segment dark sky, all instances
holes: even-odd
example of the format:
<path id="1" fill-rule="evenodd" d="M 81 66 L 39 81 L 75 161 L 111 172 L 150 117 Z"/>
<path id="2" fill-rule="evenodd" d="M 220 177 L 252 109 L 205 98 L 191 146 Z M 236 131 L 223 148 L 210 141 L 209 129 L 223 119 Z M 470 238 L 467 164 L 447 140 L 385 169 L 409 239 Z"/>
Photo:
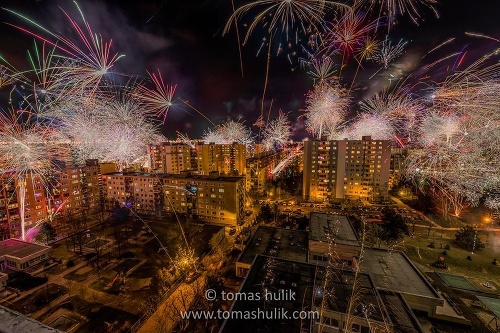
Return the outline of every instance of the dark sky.
<path id="1" fill-rule="evenodd" d="M 260 105 L 266 69 L 266 58 L 263 51 L 258 58 L 256 54 L 262 35 L 255 33 L 243 50 L 244 78 L 241 77 L 237 41 L 233 30 L 226 36 L 222 36 L 223 27 L 231 12 L 231 0 L 110 0 L 106 1 L 80 0 L 79 4 L 95 32 L 101 33 L 105 39 L 113 38 L 114 51 L 127 55 L 119 61 L 113 71 L 146 77 L 146 69 L 154 71 L 159 68 L 168 83 L 178 83 L 177 96 L 189 102 L 216 123 L 229 118 L 236 119 L 241 116 L 247 125 L 253 124 L 260 112 Z M 390 70 L 401 69 L 403 77 L 415 71 L 414 75 L 434 74 L 437 80 L 443 79 L 450 62 L 434 68 L 435 73 L 418 73 L 421 65 L 465 48 L 468 52 L 466 60 L 471 60 L 499 46 L 494 41 L 463 36 L 465 31 L 481 32 L 499 39 L 500 35 L 498 20 L 500 9 L 500 0 L 441 0 L 437 6 L 441 18 L 436 19 L 430 10 L 421 9 L 425 20 L 418 26 L 403 17 L 389 35 L 396 40 L 402 38 L 408 42 L 405 54 L 395 61 L 395 66 Z M 277 114 L 279 109 L 290 113 L 290 119 L 295 121 L 304 107 L 306 93 L 312 86 L 312 80 L 295 64 L 291 66 L 283 55 L 271 57 L 268 89 L 266 95 L 267 108 L 272 99 L 272 114 Z M 2 6 L 27 15 L 54 32 L 66 34 L 71 33 L 67 21 L 58 5 L 68 11 L 73 18 L 78 16 L 72 1 L 52 0 L 2 0 Z M 0 54 L 20 68 L 28 68 L 25 50 L 31 47 L 33 39 L 3 23 L 0 27 Z M 175 129 L 193 136 L 199 136 L 210 124 L 179 100 L 167 118 L 166 133 L 169 137 L 175 137 Z M 367 80 L 380 66 L 367 63 L 361 71 L 355 84 L 355 99 L 360 100 L 386 88 L 388 80 L 383 72 L 371 79 Z M 456 37 L 455 41 L 422 60 L 425 53 L 450 37 Z M 20 19 L 2 10 L 0 14 L 0 21 L 23 25 Z M 356 65 L 350 64 L 343 73 L 343 82 L 349 86 Z M 234 0 L 237 7 L 243 2 Z"/>

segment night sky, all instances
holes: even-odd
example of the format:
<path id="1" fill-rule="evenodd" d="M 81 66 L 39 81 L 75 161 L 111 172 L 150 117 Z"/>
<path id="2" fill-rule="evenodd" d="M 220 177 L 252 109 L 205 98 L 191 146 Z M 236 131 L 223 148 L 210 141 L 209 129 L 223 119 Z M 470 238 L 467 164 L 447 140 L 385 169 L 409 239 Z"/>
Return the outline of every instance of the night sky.
<path id="1" fill-rule="evenodd" d="M 263 35 L 256 32 L 243 50 L 244 78 L 241 75 L 237 39 L 233 28 L 227 36 L 222 36 L 223 27 L 231 12 L 231 0 L 151 0 L 131 1 L 119 0 L 95 1 L 79 0 L 79 4 L 95 32 L 100 32 L 105 39 L 113 39 L 114 51 L 125 55 L 113 68 L 115 80 L 124 82 L 134 75 L 147 77 L 146 69 L 152 71 L 160 70 L 167 83 L 178 83 L 177 97 L 187 101 L 216 123 L 229 119 L 242 118 L 248 126 L 252 125 L 260 113 L 260 105 L 266 69 L 265 51 L 256 56 Z M 421 10 L 424 21 L 417 26 L 404 17 L 391 29 L 390 37 L 396 41 L 402 38 L 408 42 L 405 54 L 395 60 L 389 71 L 396 71 L 400 79 L 410 75 L 409 82 L 425 75 L 430 75 L 438 82 L 448 75 L 454 59 L 433 68 L 433 73 L 423 73 L 420 68 L 424 65 L 449 54 L 462 50 L 467 51 L 465 62 L 471 61 L 499 46 L 495 41 L 464 36 L 465 31 L 479 32 L 496 38 L 500 37 L 498 18 L 500 11 L 500 0 L 441 0 L 436 7 L 440 14 L 439 20 L 426 7 Z M 272 116 L 277 114 L 280 109 L 287 112 L 295 125 L 297 138 L 304 135 L 299 118 L 305 105 L 305 95 L 314 83 L 296 63 L 290 64 L 284 54 L 271 57 L 268 89 L 266 95 L 266 111 L 272 102 Z M 2 6 L 27 15 L 56 33 L 71 33 L 67 21 L 58 5 L 68 11 L 73 18 L 79 16 L 72 1 L 26 0 L 2 0 Z M 177 129 L 196 138 L 209 127 L 209 123 L 178 99 L 175 106 L 170 112 L 163 130 L 167 136 L 173 138 Z M 3 23 L 0 27 L 0 53 L 18 68 L 28 68 L 26 50 L 32 47 L 33 38 Z M 366 63 L 354 83 L 352 114 L 356 112 L 356 102 L 388 88 L 387 74 L 382 71 L 369 80 L 368 78 L 379 69 L 379 65 Z M 342 73 L 342 82 L 349 86 L 356 66 L 351 63 Z M 456 37 L 453 43 L 422 59 L 429 50 L 451 37 Z M 2 10 L 0 14 L 0 21 L 19 25 L 21 20 Z M 378 35 L 383 38 L 387 28 L 381 28 Z M 244 2 L 234 0 L 237 7 Z"/>

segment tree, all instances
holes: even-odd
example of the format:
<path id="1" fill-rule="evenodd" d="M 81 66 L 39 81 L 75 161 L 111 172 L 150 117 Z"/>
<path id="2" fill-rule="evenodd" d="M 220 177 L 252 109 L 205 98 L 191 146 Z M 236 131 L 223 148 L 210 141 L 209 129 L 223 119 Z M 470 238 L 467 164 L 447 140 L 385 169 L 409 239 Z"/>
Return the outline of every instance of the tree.
<path id="1" fill-rule="evenodd" d="M 56 235 L 56 231 L 54 227 L 48 223 L 46 221 L 41 227 L 38 236 L 39 240 L 45 243 L 47 243 L 55 239 Z"/>
<path id="2" fill-rule="evenodd" d="M 273 212 L 270 206 L 271 205 L 266 204 L 261 207 L 259 212 L 258 214 L 258 218 L 262 220 L 266 223 L 270 223 L 273 219 Z"/>
<path id="3" fill-rule="evenodd" d="M 405 234 L 409 234 L 408 226 L 407 226 L 406 222 L 400 214 L 396 214 L 394 210 L 386 206 L 382 211 L 382 224 L 381 226 L 383 230 L 381 236 L 384 241 L 390 242 L 394 242 L 398 240 Z"/>
<path id="4" fill-rule="evenodd" d="M 75 253 L 78 246 L 78 253 L 82 254 L 83 252 L 84 238 L 87 232 L 87 220 L 85 216 L 79 217 L 75 219 L 70 212 L 67 219 L 71 236 L 73 243 L 73 250 Z"/>
<path id="5" fill-rule="evenodd" d="M 456 233 L 455 238 L 455 244 L 461 247 L 470 251 L 481 249 L 485 247 L 484 243 L 482 243 L 480 238 L 478 237 L 477 232 L 472 226 L 468 225 L 460 228 L 460 230 Z"/>

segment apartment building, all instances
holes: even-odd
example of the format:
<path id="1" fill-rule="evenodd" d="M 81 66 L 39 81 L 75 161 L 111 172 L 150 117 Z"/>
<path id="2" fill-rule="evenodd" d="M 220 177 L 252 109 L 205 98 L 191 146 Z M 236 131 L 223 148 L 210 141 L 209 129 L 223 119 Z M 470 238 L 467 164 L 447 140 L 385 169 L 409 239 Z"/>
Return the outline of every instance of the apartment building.
<path id="1" fill-rule="evenodd" d="M 149 146 L 148 150 L 151 160 L 151 171 L 163 174 L 179 174 L 184 171 L 196 172 L 200 175 L 208 175 L 212 172 L 218 172 L 224 175 L 233 175 L 237 176 L 244 175 L 246 170 L 246 145 L 237 143 L 225 144 L 221 144 L 197 142 L 192 146 L 179 142 L 165 142 L 161 144 Z"/>
<path id="2" fill-rule="evenodd" d="M 151 170 L 159 173 L 178 174 L 185 170 L 197 169 L 196 164 L 197 160 L 196 155 L 196 149 L 188 145 L 178 142 L 165 142 L 158 145 L 152 145 L 147 148 L 151 159 Z"/>
<path id="3" fill-rule="evenodd" d="M 209 175 L 194 175 L 189 172 L 183 172 L 178 175 L 160 174 L 124 174 L 120 173 L 103 175 L 104 186 L 107 206 L 110 207 L 117 202 L 133 209 L 138 213 L 148 215 L 159 215 L 171 213 L 184 214 L 198 220 L 216 224 L 235 225 L 244 218 L 244 205 L 245 183 L 243 177 L 221 177 L 218 172 L 214 172 Z"/>
<path id="4" fill-rule="evenodd" d="M 97 210 L 102 206 L 101 172 L 101 168 L 97 160 L 87 160 L 85 166 L 63 166 L 57 176 L 57 180 L 56 184 L 52 190 L 52 202 L 49 201 L 49 212 L 56 218 L 80 215 L 83 211 L 88 212 L 92 212 Z"/>
<path id="5" fill-rule="evenodd" d="M 24 178 L 15 178 L 8 174 L 3 174 L 0 178 L 0 184 L 1 188 L 0 197 L 0 227 L 1 231 L 0 238 L 5 239 L 12 237 L 21 237 L 20 198 L 21 188 L 24 188 L 24 221 L 26 230 L 47 219 L 48 215 L 47 205 L 48 201 L 45 185 L 39 177 L 27 173 Z"/>
<path id="6" fill-rule="evenodd" d="M 212 172 L 219 172 L 220 174 L 227 175 L 240 176 L 246 174 L 246 145 L 237 143 L 225 144 L 204 143 L 204 144 L 196 144 L 197 162 L 197 171 L 199 175 L 208 175 Z"/>
<path id="7" fill-rule="evenodd" d="M 15 178 L 8 174 L 0 175 L 0 240 L 21 236 L 20 199 L 20 191 L 21 185 L 25 186 L 24 205 L 24 214 L 26 230 L 49 220 L 53 221 L 56 226 L 72 216 L 76 216 L 84 212 L 92 212 L 99 209 L 102 203 L 101 166 L 97 160 L 88 160 L 84 166 L 74 166 L 61 163 L 51 179 L 42 182 L 40 178 L 29 174 L 23 179 Z"/>
<path id="8" fill-rule="evenodd" d="M 252 192 L 261 194 L 265 191 L 268 180 L 272 178 L 272 171 L 278 164 L 282 158 L 284 152 L 265 152 L 256 154 L 246 160 L 246 186 L 247 190 Z"/>
<path id="9" fill-rule="evenodd" d="M 303 170 L 303 199 L 313 201 L 325 201 L 337 198 L 343 198 L 369 200 L 387 196 L 389 177 L 390 164 L 391 142 L 387 140 L 372 140 L 370 136 L 365 136 L 360 140 L 304 141 Z"/>
<path id="10" fill-rule="evenodd" d="M 407 149 L 403 148 L 394 148 L 394 146 L 391 150 L 390 167 L 389 182 L 388 184 L 390 189 L 398 185 L 404 173 L 405 163 L 406 158 L 408 155 Z"/>

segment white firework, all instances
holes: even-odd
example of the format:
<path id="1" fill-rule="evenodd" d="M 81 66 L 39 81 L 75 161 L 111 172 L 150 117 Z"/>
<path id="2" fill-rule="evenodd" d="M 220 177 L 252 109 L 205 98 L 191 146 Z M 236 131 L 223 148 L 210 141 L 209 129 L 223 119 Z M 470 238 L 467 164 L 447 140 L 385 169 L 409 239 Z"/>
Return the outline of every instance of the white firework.
<path id="1" fill-rule="evenodd" d="M 270 122 L 265 128 L 263 134 L 264 139 L 262 141 L 263 148 L 268 151 L 282 148 L 286 145 L 290 138 L 291 132 L 291 124 L 286 114 L 280 111 L 278 117 Z"/>
<path id="2" fill-rule="evenodd" d="M 385 39 L 382 43 L 381 47 L 374 52 L 369 58 L 380 64 L 382 64 L 385 69 L 387 69 L 392 61 L 400 56 L 404 52 L 404 48 L 408 42 L 400 40 L 393 46 L 387 35 Z"/>
<path id="3" fill-rule="evenodd" d="M 340 87 L 340 85 L 319 84 L 314 86 L 314 90 L 308 93 L 306 100 L 306 110 L 305 110 L 307 118 L 306 122 L 307 130 L 320 140 L 325 135 L 333 138 L 338 130 L 339 126 L 345 121 L 345 116 L 349 108 L 350 100 L 346 90 Z"/>
<path id="4" fill-rule="evenodd" d="M 1 177 L 6 178 L 6 182 L 16 184 L 19 190 L 19 212 L 21 219 L 21 236 L 24 241 L 25 237 L 25 207 L 24 203 L 26 192 L 27 181 L 32 182 L 30 186 L 34 187 L 35 182 L 41 182 L 45 188 L 48 186 L 50 176 L 54 175 L 58 171 L 57 162 L 66 158 L 64 146 L 66 142 L 62 139 L 56 129 L 48 127 L 35 121 L 27 113 L 20 111 L 18 112 L 11 110 L 8 115 L 0 114 L 0 169 Z"/>
<path id="5" fill-rule="evenodd" d="M 347 132 L 348 138 L 352 140 L 360 140 L 364 136 L 370 136 L 376 140 L 393 140 L 395 135 L 395 130 L 391 124 L 389 119 L 383 115 L 377 114 L 366 113 L 358 116 L 358 118 L 348 127 Z"/>
<path id="6" fill-rule="evenodd" d="M 230 144 L 235 142 L 242 144 L 249 144 L 253 142 L 252 134 L 249 128 L 247 128 L 242 122 L 230 120 L 218 126 L 217 125 L 214 129 L 210 129 L 203 134 L 202 140 L 207 143 L 226 144 Z"/>

